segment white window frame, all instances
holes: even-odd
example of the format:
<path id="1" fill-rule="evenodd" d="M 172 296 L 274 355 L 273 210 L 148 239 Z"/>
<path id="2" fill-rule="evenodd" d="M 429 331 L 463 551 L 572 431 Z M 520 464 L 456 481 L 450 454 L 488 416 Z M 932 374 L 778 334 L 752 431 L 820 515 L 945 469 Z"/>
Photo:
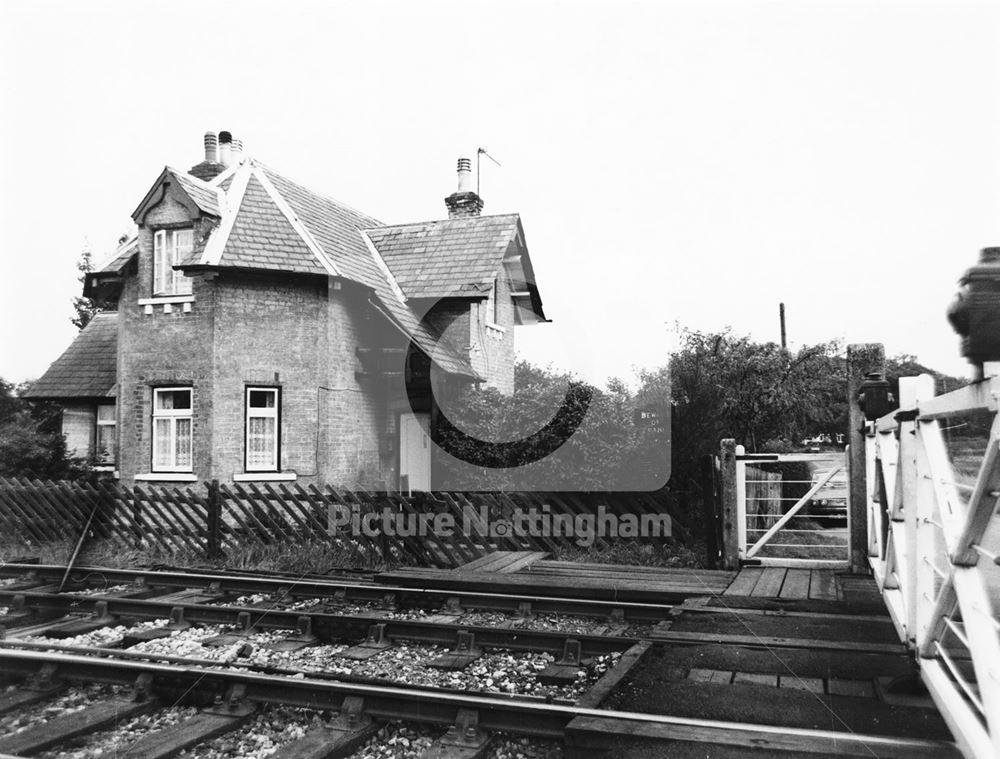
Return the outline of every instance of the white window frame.
<path id="1" fill-rule="evenodd" d="M 279 387 L 271 386 L 246 386 L 244 404 L 245 409 L 244 472 L 280 472 L 280 448 L 281 428 L 280 409 L 281 395 Z M 274 418 L 274 439 L 272 449 L 272 464 L 264 466 L 250 466 L 250 422 L 251 418 Z M 250 392 L 266 392 L 274 395 L 274 406 L 269 408 L 255 407 L 250 406 Z"/>
<path id="2" fill-rule="evenodd" d="M 193 390 L 192 386 L 174 386 L 170 387 L 158 387 L 153 389 L 152 406 L 152 449 L 151 472 L 192 472 L 194 455 Z M 177 423 L 178 419 L 188 419 L 191 423 L 192 452 L 190 465 L 177 465 L 177 451 L 176 447 Z M 158 419 L 166 419 L 170 421 L 169 450 L 169 458 L 172 463 L 165 465 L 157 465 L 158 459 L 156 425 Z M 158 409 L 157 396 L 162 393 L 182 392 L 187 391 L 190 396 L 189 409 Z"/>
<path id="3" fill-rule="evenodd" d="M 103 465 L 112 465 L 116 463 L 117 459 L 117 431 L 116 406 L 112 404 L 98 404 L 95 413 L 96 426 L 94 447 L 95 457 L 98 462 Z M 112 444 L 111 449 L 106 455 L 102 455 L 100 446 L 101 434 L 102 428 L 112 428 Z M 111 409 L 112 414 L 110 419 L 101 419 L 101 409 Z"/>
<path id="4" fill-rule="evenodd" d="M 173 229 L 161 229 L 154 232 L 153 276 L 152 295 L 157 296 L 188 295 L 192 293 L 192 280 L 179 270 L 171 268 L 185 259 L 193 247 L 193 229 L 189 227 Z M 189 236 L 188 241 L 181 246 L 178 241 L 178 237 L 185 233 Z"/>

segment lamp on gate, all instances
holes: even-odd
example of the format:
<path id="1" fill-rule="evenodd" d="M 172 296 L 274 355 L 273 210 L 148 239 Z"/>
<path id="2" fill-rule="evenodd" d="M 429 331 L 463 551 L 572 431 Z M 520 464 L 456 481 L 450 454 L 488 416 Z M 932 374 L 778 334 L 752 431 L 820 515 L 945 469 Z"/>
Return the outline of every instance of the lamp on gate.
<path id="1" fill-rule="evenodd" d="M 960 289 L 947 311 L 947 317 L 952 326 L 961 337 L 961 353 L 976 369 L 978 379 L 982 379 L 983 363 L 1000 361 L 1000 246 L 982 249 L 978 264 L 970 267 L 959 281 Z"/>
<path id="2" fill-rule="evenodd" d="M 889 391 L 890 384 L 882 372 L 869 372 L 860 386 L 860 391 L 858 397 L 858 403 L 867 421 L 874 421 L 888 413 L 892 408 L 894 401 L 893 395 Z"/>

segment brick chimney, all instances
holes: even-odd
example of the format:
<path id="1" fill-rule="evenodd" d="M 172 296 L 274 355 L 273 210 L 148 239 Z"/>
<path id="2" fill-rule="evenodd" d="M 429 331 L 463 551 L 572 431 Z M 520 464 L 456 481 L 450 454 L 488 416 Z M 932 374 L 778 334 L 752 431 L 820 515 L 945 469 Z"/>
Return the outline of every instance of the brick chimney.
<path id="1" fill-rule="evenodd" d="M 205 181 L 209 181 L 223 171 L 225 167 L 221 162 L 219 156 L 219 139 L 215 132 L 210 131 L 205 133 L 204 138 L 204 148 L 205 152 L 204 159 L 201 163 L 197 164 L 190 169 L 189 173 L 194 176 Z"/>
<path id="2" fill-rule="evenodd" d="M 456 192 L 445 198 L 445 202 L 448 209 L 449 218 L 458 218 L 479 216 L 485 203 L 474 190 L 472 182 L 471 159 L 463 157 L 458 159 L 458 188 Z"/>

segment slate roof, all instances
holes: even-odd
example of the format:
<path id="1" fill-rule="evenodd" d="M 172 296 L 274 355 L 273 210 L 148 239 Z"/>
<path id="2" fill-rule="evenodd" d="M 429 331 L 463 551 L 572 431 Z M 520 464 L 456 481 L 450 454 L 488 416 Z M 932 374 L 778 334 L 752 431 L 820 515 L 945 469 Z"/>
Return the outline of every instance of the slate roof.
<path id="1" fill-rule="evenodd" d="M 523 234 L 517 214 L 442 220 L 415 224 L 385 226 L 373 218 L 293 182 L 260 162 L 248 158 L 207 182 L 167 167 L 161 177 L 169 175 L 202 211 L 221 218 L 203 248 L 197 249 L 180 267 L 233 268 L 343 277 L 373 290 L 373 305 L 410 337 L 444 371 L 479 378 L 466 358 L 450 349 L 414 312 L 406 300 L 455 296 L 487 296 L 509 246 Z M 97 273 L 117 273 L 138 251 L 134 238 L 120 248 Z M 543 317 L 539 302 L 534 309 Z"/>
<path id="2" fill-rule="evenodd" d="M 471 217 L 383 227 L 366 230 L 369 237 L 390 270 L 399 286 L 408 298 L 439 298 L 453 296 L 488 295 L 506 252 L 517 235 L 519 224 L 518 214 Z"/>
<path id="3" fill-rule="evenodd" d="M 114 397 L 117 367 L 118 312 L 100 312 L 91 321 L 76 337 L 68 348 L 30 388 L 24 396 L 29 399 L 73 399 Z"/>
<path id="4" fill-rule="evenodd" d="M 256 177 L 251 177 L 218 265 L 242 268 L 325 275 L 327 271 L 317 260 L 296 230 L 270 197 Z"/>
<path id="5" fill-rule="evenodd" d="M 202 211 L 217 217 L 221 216 L 220 192 L 217 188 L 194 176 L 168 167 L 168 170 L 180 186 Z"/>
<path id="6" fill-rule="evenodd" d="M 388 275 L 380 266 L 361 231 L 382 225 L 374 218 L 307 189 L 258 162 L 248 159 L 234 174 L 221 176 L 218 186 L 227 186 L 228 205 L 239 204 L 234 216 L 223 211 L 223 220 L 201 253 L 185 263 L 189 266 L 228 267 L 339 276 L 370 288 L 375 294 L 377 307 L 434 360 L 438 366 L 448 372 L 479 378 L 467 360 L 439 342 L 439 337 L 420 321 L 395 290 Z M 271 185 L 274 195 L 267 190 L 266 183 Z"/>
<path id="7" fill-rule="evenodd" d="M 118 273 L 138 251 L 138 237 L 134 235 L 119 247 L 108 261 L 95 270 L 98 273 Z"/>

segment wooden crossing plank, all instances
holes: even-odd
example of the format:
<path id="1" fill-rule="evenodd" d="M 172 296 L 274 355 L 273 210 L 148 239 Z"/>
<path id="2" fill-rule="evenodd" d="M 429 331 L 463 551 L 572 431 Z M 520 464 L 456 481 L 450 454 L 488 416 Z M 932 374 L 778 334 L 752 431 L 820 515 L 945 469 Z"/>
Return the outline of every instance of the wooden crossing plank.
<path id="1" fill-rule="evenodd" d="M 698 682 L 709 682 L 722 683 L 726 684 L 731 683 L 734 673 L 730 671 L 698 668 L 692 668 L 688 674 L 688 679 Z"/>
<path id="2" fill-rule="evenodd" d="M 778 756 L 787 751 L 796 756 L 819 754 L 827 756 L 864 757 L 868 759 L 874 754 L 883 759 L 948 759 L 961 757 L 954 744 L 946 741 L 814 730 L 775 729 L 753 724 L 740 725 L 736 723 L 704 725 L 688 722 L 646 723 L 619 717 L 601 717 L 582 715 L 572 719 L 566 730 L 566 746 L 592 751 L 597 749 L 613 751 L 615 756 L 622 756 L 622 746 L 631 738 L 642 739 L 645 750 L 633 756 L 672 755 L 671 746 L 679 748 L 692 743 L 698 744 L 701 756 L 714 756 L 711 745 L 739 748 L 762 756 Z M 663 741 L 660 745 L 648 741 Z M 649 748 L 660 749 L 651 753 Z M 695 755 L 685 752 L 684 756 Z"/>
<path id="3" fill-rule="evenodd" d="M 835 678 L 831 677 L 828 682 L 829 695 L 835 695 L 855 697 L 864 697 L 871 698 L 875 697 L 874 683 L 869 680 L 859 680 Z"/>
<path id="4" fill-rule="evenodd" d="M 751 595 L 755 597 L 778 597 L 786 574 L 787 569 L 776 567 L 768 567 L 764 568 L 761 576 L 754 588 Z"/>
<path id="5" fill-rule="evenodd" d="M 501 568 L 495 570 L 504 573 L 511 573 L 519 571 L 529 566 L 534 562 L 548 554 L 545 552 L 535 552 L 528 551 L 524 552 L 520 552 L 520 555 L 514 558 Z"/>
<path id="6" fill-rule="evenodd" d="M 738 671 L 734 673 L 733 684 L 740 684 L 763 685 L 773 687 L 778 687 L 778 676 L 774 674 L 740 672 Z"/>
<path id="7" fill-rule="evenodd" d="M 655 642 L 705 645 L 714 643 L 735 646 L 766 646 L 774 648 L 795 648 L 828 651 L 844 651 L 858 653 L 891 654 L 900 654 L 902 644 L 890 644 L 875 642 L 862 642 L 768 636 L 751 634 L 741 635 L 707 632 L 676 631 L 669 629 L 654 629 L 650 637 Z"/>
<path id="8" fill-rule="evenodd" d="M 407 570 L 381 573 L 375 578 L 378 583 L 411 587 L 431 587 L 444 589 L 540 596 L 567 596 L 593 599 L 658 603 L 673 603 L 692 596 L 703 596 L 707 592 L 704 584 L 688 581 L 651 581 L 632 577 L 620 578 L 575 577 L 551 578 L 543 583 L 529 572 L 507 574 L 496 572 L 457 572 L 453 570 Z"/>
<path id="9" fill-rule="evenodd" d="M 506 551 L 494 551 L 458 567 L 451 571 L 484 571 L 484 569 L 502 560 L 506 554 L 513 553 Z"/>
<path id="10" fill-rule="evenodd" d="M 789 568 L 786 573 L 785 578 L 780 591 L 779 597 L 783 599 L 788 599 L 803 600 L 808 598 L 810 583 L 810 570 L 802 569 L 793 569 Z"/>
<path id="11" fill-rule="evenodd" d="M 742 569 L 736 577 L 724 591 L 724 595 L 750 596 L 763 572 L 763 568 L 753 567 L 748 567 Z"/>
<path id="12" fill-rule="evenodd" d="M 591 562 L 558 561 L 549 559 L 544 559 L 536 562 L 532 565 L 532 571 L 559 570 L 567 570 L 578 571 L 588 569 L 603 571 L 610 569 L 625 569 L 643 574 L 699 575 L 708 576 L 726 576 L 731 579 L 738 573 L 727 570 L 712 570 L 700 568 L 684 567 L 664 567 L 637 565 L 603 564 Z"/>
<path id="13" fill-rule="evenodd" d="M 824 694 L 824 682 L 822 678 L 816 677 L 807 677 L 788 675 L 779 675 L 779 687 L 782 688 L 807 691 L 819 695 Z"/>
<path id="14" fill-rule="evenodd" d="M 811 570 L 810 576 L 809 599 L 837 601 L 837 594 L 836 579 L 832 570 Z"/>

